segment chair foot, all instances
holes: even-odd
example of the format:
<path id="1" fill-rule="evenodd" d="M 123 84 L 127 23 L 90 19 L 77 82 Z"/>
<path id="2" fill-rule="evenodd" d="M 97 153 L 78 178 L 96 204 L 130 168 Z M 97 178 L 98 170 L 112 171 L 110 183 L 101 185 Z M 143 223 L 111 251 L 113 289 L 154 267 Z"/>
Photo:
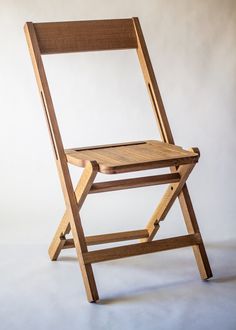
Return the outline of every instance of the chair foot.
<path id="1" fill-rule="evenodd" d="M 204 245 L 202 242 L 200 245 L 196 246 L 193 247 L 193 250 L 198 268 L 199 270 L 200 276 L 202 280 L 206 280 L 212 277 L 213 277 L 212 271 L 210 266 L 209 262 Z"/>

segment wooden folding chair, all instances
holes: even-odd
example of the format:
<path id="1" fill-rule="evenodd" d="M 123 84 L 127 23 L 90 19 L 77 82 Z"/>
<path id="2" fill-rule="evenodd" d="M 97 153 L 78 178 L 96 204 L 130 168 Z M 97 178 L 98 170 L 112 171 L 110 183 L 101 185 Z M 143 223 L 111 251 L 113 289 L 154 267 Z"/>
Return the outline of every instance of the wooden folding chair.
<path id="1" fill-rule="evenodd" d="M 89 302 L 96 302 L 99 298 L 92 268 L 92 263 L 139 255 L 183 247 L 192 246 L 202 280 L 210 278 L 212 274 L 187 187 L 185 182 L 198 161 L 200 154 L 198 148 L 193 148 L 187 151 L 175 145 L 147 49 L 138 18 L 123 19 L 47 23 L 26 23 L 25 31 L 31 57 L 49 129 L 66 206 L 66 210 L 49 248 L 49 255 L 52 260 L 56 260 L 62 249 L 75 248 L 77 253 Z M 105 145 L 75 149 L 64 149 L 43 64 L 41 55 L 48 54 L 89 51 L 132 49 L 136 49 L 161 135 L 162 142 L 154 140 Z M 155 185 L 170 184 L 148 223 L 146 229 L 91 236 L 85 237 L 79 213 L 82 206 L 88 194 Z M 188 235 L 153 241 L 154 237 L 174 202 L 178 197 L 187 229 Z M 164 174 L 94 183 L 97 173 L 114 174 L 153 169 L 164 168 L 171 170 Z M 135 239 L 141 239 L 140 243 L 91 251 L 87 250 L 89 245 L 101 244 Z M 68 167 L 69 163 L 85 168 L 74 191 Z M 73 239 L 65 237 L 71 230 Z"/>

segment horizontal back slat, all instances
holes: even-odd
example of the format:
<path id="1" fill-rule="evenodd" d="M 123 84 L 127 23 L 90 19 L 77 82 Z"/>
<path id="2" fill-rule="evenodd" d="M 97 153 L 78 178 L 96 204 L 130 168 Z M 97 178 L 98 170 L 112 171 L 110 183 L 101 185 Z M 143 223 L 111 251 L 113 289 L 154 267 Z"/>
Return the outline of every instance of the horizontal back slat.
<path id="1" fill-rule="evenodd" d="M 91 51 L 124 49 L 133 48 L 137 48 L 137 40 L 132 19 L 113 19 L 113 20 L 79 21 L 69 22 L 35 23 L 34 25 L 41 53 L 47 54 L 74 52 Z"/>

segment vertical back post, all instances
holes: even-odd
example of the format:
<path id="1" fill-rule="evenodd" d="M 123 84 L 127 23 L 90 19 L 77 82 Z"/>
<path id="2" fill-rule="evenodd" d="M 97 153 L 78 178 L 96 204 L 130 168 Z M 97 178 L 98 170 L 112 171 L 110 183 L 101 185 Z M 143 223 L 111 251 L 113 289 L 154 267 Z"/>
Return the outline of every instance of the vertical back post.
<path id="1" fill-rule="evenodd" d="M 137 53 L 143 74 L 147 87 L 153 107 L 156 118 L 159 128 L 162 140 L 167 143 L 174 144 L 174 141 L 170 127 L 162 100 L 154 72 L 149 55 L 148 51 L 142 31 L 138 18 L 134 16 L 133 21 L 134 25 L 137 39 Z"/>
<path id="2" fill-rule="evenodd" d="M 90 301 L 95 301 L 99 299 L 95 281 L 94 278 L 91 264 L 85 265 L 83 259 L 83 253 L 87 252 L 87 247 L 81 222 L 76 198 L 72 183 L 61 137 L 50 92 L 44 68 L 38 43 L 33 23 L 29 22 L 24 27 L 28 45 L 34 69 L 39 90 L 42 100 L 53 146 L 55 154 L 56 163 L 67 208 L 71 226 L 72 234 L 75 241 L 76 248 L 88 299 Z"/>
<path id="3" fill-rule="evenodd" d="M 138 46 L 137 51 L 140 63 L 151 100 L 156 117 L 159 127 L 161 136 L 163 141 L 174 145 L 174 140 L 166 114 L 162 99 L 160 93 L 151 62 L 148 52 L 144 37 L 142 31 L 138 18 L 134 17 L 133 21 L 135 28 L 137 39 Z M 185 183 L 178 197 L 179 199 L 180 205 L 185 221 L 187 229 L 190 234 L 195 233 L 200 233 L 195 214 L 193 208 L 191 200 L 186 183 Z M 197 246 L 193 247 L 194 254 L 196 259 L 200 274 L 203 280 L 212 277 L 212 273 L 206 253 L 203 241 L 201 238 L 201 243 Z M 171 171 L 176 172 L 177 168 L 172 166 Z M 154 231 L 155 232 L 158 228 L 155 228 Z M 153 238 L 154 237 L 150 237 L 149 240 Z"/>

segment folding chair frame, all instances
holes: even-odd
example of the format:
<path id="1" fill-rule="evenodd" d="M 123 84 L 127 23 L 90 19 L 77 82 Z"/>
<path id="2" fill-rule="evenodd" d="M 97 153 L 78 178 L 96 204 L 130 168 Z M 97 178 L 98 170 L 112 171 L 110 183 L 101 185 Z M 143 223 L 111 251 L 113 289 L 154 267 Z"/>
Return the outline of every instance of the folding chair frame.
<path id="1" fill-rule="evenodd" d="M 42 60 L 41 54 L 58 53 L 62 52 L 100 50 L 128 48 L 136 48 L 144 77 L 153 107 L 161 136 L 163 142 L 174 145 L 174 141 L 149 56 L 138 18 L 133 19 L 94 21 L 82 22 L 84 28 L 91 32 L 80 45 L 68 44 L 63 40 L 58 45 L 53 39 L 55 31 L 47 35 L 47 27 L 52 23 L 42 23 L 34 24 L 30 22 L 25 24 L 25 32 L 42 101 L 54 150 L 56 162 L 66 206 L 66 210 L 49 248 L 50 259 L 56 261 L 62 249 L 75 247 L 77 254 L 89 303 L 96 302 L 99 298 L 92 268 L 92 263 L 178 248 L 192 246 L 202 280 L 210 278 L 212 274 L 191 201 L 186 183 L 187 179 L 196 163 L 194 163 L 171 167 L 171 173 L 149 177 L 94 183 L 98 170 L 98 164 L 94 161 L 87 162 L 75 191 L 69 173 L 68 163 L 62 141 L 46 76 Z M 160 203 L 154 212 L 148 224 L 146 229 L 85 237 L 80 217 L 79 212 L 88 194 L 108 191 L 168 183 L 170 183 Z M 159 223 L 164 220 L 173 203 L 178 197 L 188 232 L 188 235 L 160 240 L 152 241 L 159 228 Z M 123 37 L 128 29 L 127 39 L 122 43 L 118 36 L 114 43 L 101 40 L 101 45 L 96 44 L 96 32 L 101 27 L 106 26 L 112 30 L 115 24 L 123 25 Z M 141 238 L 141 243 L 98 250 L 89 252 L 86 246 Z M 135 39 L 129 32 L 131 24 L 135 32 Z M 71 230 L 73 239 L 67 239 L 66 236 Z M 199 155 L 199 151 L 195 147 L 193 151 Z M 90 45 L 87 41 L 90 37 L 92 41 Z M 65 28 L 70 29 L 66 22 Z M 50 37 L 51 41 L 45 40 Z"/>

